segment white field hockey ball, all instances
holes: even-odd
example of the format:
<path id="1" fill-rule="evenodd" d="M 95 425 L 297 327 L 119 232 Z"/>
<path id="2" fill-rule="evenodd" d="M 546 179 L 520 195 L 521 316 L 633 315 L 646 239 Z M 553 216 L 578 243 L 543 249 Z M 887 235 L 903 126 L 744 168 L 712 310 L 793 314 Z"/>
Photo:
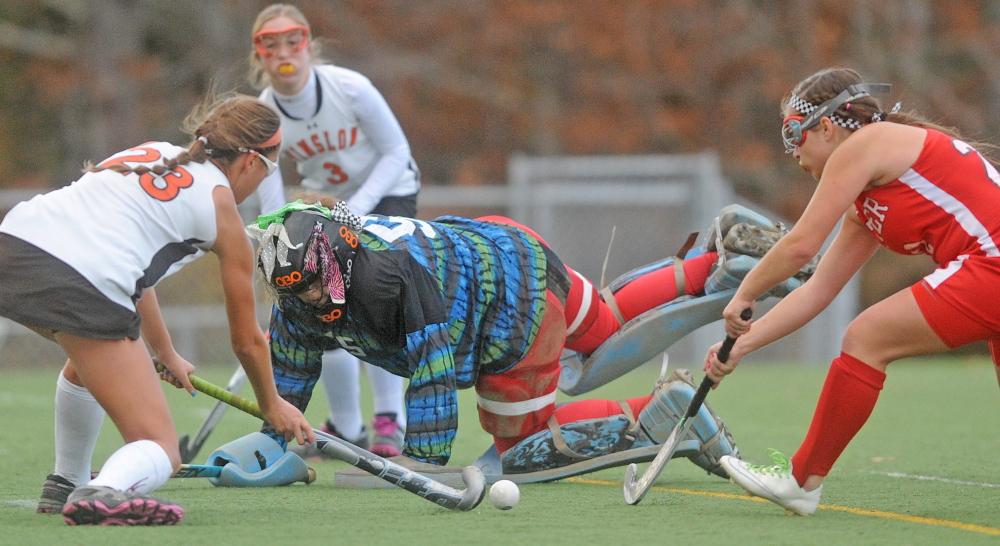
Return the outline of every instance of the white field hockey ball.
<path id="1" fill-rule="evenodd" d="M 518 487 L 514 482 L 507 480 L 499 480 L 491 486 L 489 493 L 490 500 L 497 509 L 504 510 L 508 510 L 513 508 L 518 504 L 520 497 L 520 492 Z"/>

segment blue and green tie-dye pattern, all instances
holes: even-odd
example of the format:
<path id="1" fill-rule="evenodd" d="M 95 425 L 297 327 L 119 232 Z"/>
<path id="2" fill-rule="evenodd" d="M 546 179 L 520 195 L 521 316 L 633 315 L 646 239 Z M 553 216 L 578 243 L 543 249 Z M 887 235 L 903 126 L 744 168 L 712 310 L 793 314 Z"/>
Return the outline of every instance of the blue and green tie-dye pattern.
<path id="1" fill-rule="evenodd" d="M 388 248 L 405 249 L 438 280 L 449 311 L 449 328 L 461 387 L 470 386 L 476 375 L 472 370 L 488 373 L 502 372 L 520 360 L 534 340 L 545 306 L 546 276 L 546 259 L 540 243 L 528 234 L 512 227 L 455 217 L 442 217 L 433 222 L 424 222 L 409 234 L 391 239 L 382 235 L 389 230 L 410 231 L 399 227 L 397 218 L 367 217 L 362 240 L 367 248 Z"/>
<path id="2" fill-rule="evenodd" d="M 441 465 L 447 462 L 457 428 L 457 389 L 471 387 L 481 373 L 501 373 L 522 359 L 535 339 L 544 310 L 546 286 L 546 257 L 538 240 L 512 227 L 448 217 L 432 222 L 388 217 L 366 217 L 361 243 L 373 255 L 370 263 L 379 265 L 367 271 L 389 279 L 407 279 L 406 263 L 417 269 L 423 283 L 414 283 L 430 294 L 407 294 L 414 286 L 398 287 L 406 302 L 401 310 L 420 317 L 405 317 L 405 347 L 392 346 L 363 321 L 358 307 L 368 300 L 365 294 L 349 294 L 346 315 L 333 323 L 320 322 L 306 305 L 291 297 L 272 315 L 271 338 L 276 380 L 280 394 L 303 409 L 319 375 L 322 350 L 343 347 L 371 363 L 411 379 L 406 395 L 407 425 L 404 455 Z M 410 257 L 404 261 L 396 258 L 401 251 Z M 365 309 L 370 314 L 378 315 L 379 309 Z M 440 321 L 428 321 L 425 317 L 440 317 Z"/>
<path id="3" fill-rule="evenodd" d="M 278 394 L 304 412 L 310 400 L 314 387 L 320 376 L 324 349 L 337 347 L 331 342 L 326 342 L 303 322 L 288 319 L 276 305 L 272 310 L 269 333 L 273 372 Z M 284 437 L 275 433 L 274 429 L 265 422 L 261 430 L 276 440 L 282 447 L 286 444 Z"/>
<path id="4" fill-rule="evenodd" d="M 434 464 L 446 464 L 450 455 L 458 424 L 457 390 L 454 361 L 445 325 L 437 324 L 407 335 L 407 348 L 412 361 L 416 366 L 405 395 L 407 423 L 403 454 L 409 457 Z"/>

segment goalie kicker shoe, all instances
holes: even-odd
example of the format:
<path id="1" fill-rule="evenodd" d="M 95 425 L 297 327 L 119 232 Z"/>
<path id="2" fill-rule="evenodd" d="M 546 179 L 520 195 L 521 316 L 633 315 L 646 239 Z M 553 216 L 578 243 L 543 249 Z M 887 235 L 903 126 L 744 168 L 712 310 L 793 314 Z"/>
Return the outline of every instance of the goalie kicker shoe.
<path id="1" fill-rule="evenodd" d="M 653 397 L 638 415 L 637 420 L 640 426 L 640 433 L 635 445 L 646 443 L 663 444 L 686 411 L 696 392 L 695 384 L 691 373 L 685 369 L 676 369 L 667 380 L 659 383 L 654 391 Z M 700 409 L 693 419 L 691 427 L 678 445 L 675 457 L 681 456 L 689 458 L 692 462 L 709 472 L 724 478 L 729 477 L 720 464 L 720 457 L 729 456 L 739 459 L 739 451 L 731 435 L 721 418 L 717 416 L 707 403 L 703 403 Z"/>
<path id="2" fill-rule="evenodd" d="M 696 392 L 690 372 L 679 368 L 666 380 L 658 383 L 653 396 L 635 419 L 623 414 L 556 425 L 531 435 L 503 453 L 500 458 L 504 474 L 515 474 L 542 471 L 566 466 L 583 461 L 592 461 L 594 468 L 599 468 L 602 458 L 629 451 L 648 452 L 648 448 L 663 442 L 670 434 Z M 703 405 L 698 414 L 693 418 L 692 427 L 681 441 L 674 456 L 685 457 L 706 470 L 722 477 L 727 477 L 719 464 L 719 458 L 724 455 L 738 455 L 738 451 L 730 434 L 722 422 L 707 405 Z M 615 460 L 620 464 L 627 459 L 614 455 Z M 554 441 L 554 434 L 559 434 L 559 442 Z"/>
<path id="3" fill-rule="evenodd" d="M 805 491 L 791 474 L 791 462 L 781 453 L 771 449 L 767 451 L 774 464 L 770 466 L 762 465 L 753 465 L 741 460 L 727 456 L 721 457 L 721 465 L 728 473 L 732 482 L 745 489 L 748 493 L 774 502 L 792 513 L 805 516 L 811 515 L 817 510 L 823 485 L 811 491 Z"/>
<path id="4" fill-rule="evenodd" d="M 62 512 L 65 521 L 70 525 L 136 526 L 141 525 L 173 525 L 179 523 L 185 514 L 183 508 L 170 502 L 130 491 L 122 491 L 103 486 L 82 486 L 75 489 L 69 496 Z"/>
<path id="5" fill-rule="evenodd" d="M 46 477 L 36 511 L 37 513 L 56 514 L 61 513 L 66 502 L 67 498 L 76 486 L 65 478 L 56 474 L 51 474 Z"/>

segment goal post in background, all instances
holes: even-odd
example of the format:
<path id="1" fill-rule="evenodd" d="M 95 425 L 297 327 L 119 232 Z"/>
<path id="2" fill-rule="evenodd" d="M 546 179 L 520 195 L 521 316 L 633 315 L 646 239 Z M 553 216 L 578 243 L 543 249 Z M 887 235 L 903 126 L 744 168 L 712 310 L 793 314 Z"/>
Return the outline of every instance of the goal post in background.
<path id="1" fill-rule="evenodd" d="M 710 152 L 686 155 L 528 157 L 516 154 L 510 160 L 508 185 L 511 218 L 537 229 L 564 261 L 596 284 L 601 281 L 601 270 L 614 227 L 615 233 L 605 276 L 607 282 L 633 269 L 674 254 L 692 231 L 699 231 L 699 244 L 719 210 L 725 205 L 739 203 L 778 221 L 792 224 L 759 205 L 737 199 L 729 181 L 723 176 L 718 156 Z M 827 309 L 801 330 L 774 344 L 760 350 L 751 359 L 759 361 L 785 360 L 824 365 L 840 353 L 840 340 L 844 330 L 857 311 L 859 286 L 854 278 Z M 669 350 L 672 362 L 688 366 L 699 364 L 708 347 L 724 337 L 721 321 L 699 329 L 681 340 Z M 757 304 L 759 317 L 779 300 L 769 299 Z"/>

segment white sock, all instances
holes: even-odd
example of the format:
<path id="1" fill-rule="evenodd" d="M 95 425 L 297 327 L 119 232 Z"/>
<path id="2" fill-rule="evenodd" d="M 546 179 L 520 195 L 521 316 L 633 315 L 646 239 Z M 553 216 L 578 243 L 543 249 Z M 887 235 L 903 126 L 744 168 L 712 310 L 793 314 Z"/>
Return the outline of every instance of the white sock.
<path id="1" fill-rule="evenodd" d="M 132 491 L 142 494 L 150 493 L 165 484 L 172 474 L 172 466 L 165 450 L 156 442 L 149 440 L 139 440 L 125 445 L 113 453 L 107 460 L 98 476 L 87 485 L 104 486 L 123 491 Z"/>
<path id="2" fill-rule="evenodd" d="M 351 440 L 357 438 L 361 433 L 363 422 L 359 398 L 360 394 L 359 383 L 360 368 L 358 359 L 349 353 L 341 349 L 324 352 L 321 379 L 328 404 L 330 420 L 345 439 Z"/>
<path id="3" fill-rule="evenodd" d="M 365 362 L 366 369 L 373 392 L 374 414 L 394 413 L 398 424 L 405 426 L 406 421 L 404 412 L 403 397 L 405 378 L 393 374 L 377 366 Z"/>
<path id="4" fill-rule="evenodd" d="M 55 399 L 55 474 L 60 475 L 76 485 L 81 485 L 90 481 L 93 454 L 105 416 L 105 411 L 85 387 L 73 384 L 60 372 L 57 381 Z"/>

